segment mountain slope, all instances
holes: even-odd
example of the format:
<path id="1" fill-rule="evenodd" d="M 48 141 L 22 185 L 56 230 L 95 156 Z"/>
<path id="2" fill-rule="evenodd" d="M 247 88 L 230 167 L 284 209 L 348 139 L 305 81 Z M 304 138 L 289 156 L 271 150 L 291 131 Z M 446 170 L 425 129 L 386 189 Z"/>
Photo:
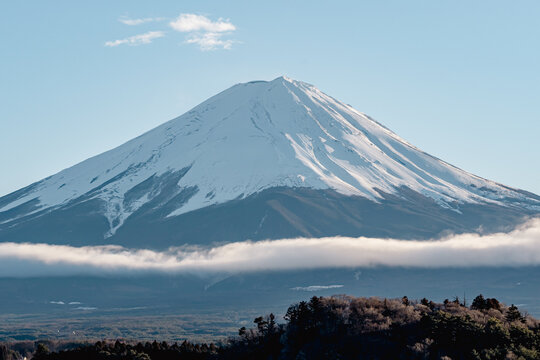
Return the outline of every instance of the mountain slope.
<path id="1" fill-rule="evenodd" d="M 0 199 L 0 241 L 42 241 L 77 244 L 115 243 L 158 246 L 294 236 L 359 235 L 410 237 L 432 237 L 447 231 L 472 231 L 482 225 L 488 232 L 514 225 L 525 217 L 540 213 L 540 198 L 533 194 L 510 188 L 465 172 L 419 150 L 367 116 L 321 92 L 312 85 L 282 77 L 269 82 L 259 81 L 236 85 L 209 99 L 188 112 L 114 149 L 89 159 Z"/>

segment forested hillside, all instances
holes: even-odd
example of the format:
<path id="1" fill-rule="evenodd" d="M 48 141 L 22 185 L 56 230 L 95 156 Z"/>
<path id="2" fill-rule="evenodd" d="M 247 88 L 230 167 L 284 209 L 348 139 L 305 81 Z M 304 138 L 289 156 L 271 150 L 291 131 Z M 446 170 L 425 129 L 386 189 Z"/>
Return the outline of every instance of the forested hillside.
<path id="1" fill-rule="evenodd" d="M 317 297 L 290 306 L 284 317 L 285 323 L 279 325 L 274 315 L 257 317 L 252 328 L 240 328 L 237 336 L 221 344 L 193 344 L 186 341 L 180 344 L 169 344 L 165 342 L 141 343 L 117 341 L 100 341 L 92 345 L 80 345 L 39 342 L 35 344 L 33 359 L 39 360 L 106 359 L 366 359 L 540 359 L 540 322 L 521 312 L 515 305 L 507 306 L 492 298 L 485 298 L 479 294 L 470 305 L 458 299 L 436 303 L 426 299 L 411 301 L 406 297 L 399 299 L 359 298 L 347 296 Z M 22 349 L 15 344 L 4 344 L 0 349 L 0 360 L 17 359 L 23 356 Z"/>

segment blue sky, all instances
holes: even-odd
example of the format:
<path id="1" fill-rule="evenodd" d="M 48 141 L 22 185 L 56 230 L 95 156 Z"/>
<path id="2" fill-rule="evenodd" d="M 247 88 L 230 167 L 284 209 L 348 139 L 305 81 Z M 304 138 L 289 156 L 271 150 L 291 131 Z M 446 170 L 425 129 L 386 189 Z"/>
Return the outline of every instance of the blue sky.
<path id="1" fill-rule="evenodd" d="M 416 146 L 472 173 L 512 186 L 540 193 L 540 108 L 540 25 L 540 3 L 536 1 L 309 1 L 84 1 L 35 1 L 4 2 L 0 14 L 0 158 L 0 196 L 118 145 L 184 112 L 218 92 L 236 83 L 259 79 L 269 80 L 281 75 L 312 83 L 328 94 L 370 115 Z"/>

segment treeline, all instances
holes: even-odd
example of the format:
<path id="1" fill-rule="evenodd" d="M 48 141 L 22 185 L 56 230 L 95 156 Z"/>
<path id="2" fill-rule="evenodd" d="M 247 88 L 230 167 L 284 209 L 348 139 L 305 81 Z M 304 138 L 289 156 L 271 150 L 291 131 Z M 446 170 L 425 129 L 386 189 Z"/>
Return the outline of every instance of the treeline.
<path id="1" fill-rule="evenodd" d="M 52 352 L 41 342 L 32 356 L 34 360 L 135 359 L 206 359 L 446 359 L 540 359 L 540 322 L 522 312 L 514 305 L 507 307 L 495 299 L 478 295 L 469 307 L 458 299 L 436 303 L 426 299 L 411 301 L 406 297 L 399 299 L 359 298 L 346 296 L 314 297 L 309 301 L 292 305 L 286 312 L 284 324 L 278 324 L 273 314 L 256 318 L 252 328 L 241 328 L 238 335 L 221 344 L 194 344 L 186 341 L 180 344 L 169 344 L 165 342 L 129 343 L 100 341 L 94 344 Z M 0 360 L 17 359 L 18 354 L 4 345 L 0 350 Z"/>

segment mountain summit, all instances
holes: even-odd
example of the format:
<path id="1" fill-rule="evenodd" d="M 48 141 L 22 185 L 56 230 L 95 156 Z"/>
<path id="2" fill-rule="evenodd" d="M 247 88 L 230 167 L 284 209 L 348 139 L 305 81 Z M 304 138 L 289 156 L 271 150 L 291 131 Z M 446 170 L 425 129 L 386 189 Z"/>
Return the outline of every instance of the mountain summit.
<path id="1" fill-rule="evenodd" d="M 236 85 L 212 97 L 186 113 L 116 148 L 89 159 L 0 199 L 0 241 L 24 241 L 79 245 L 108 243 L 159 248 L 175 245 L 301 236 L 389 236 L 403 238 L 429 238 L 450 232 L 505 230 L 540 212 L 540 197 L 472 175 L 416 148 L 370 117 L 325 94 L 312 85 L 282 77 L 270 81 L 255 81 Z"/>

